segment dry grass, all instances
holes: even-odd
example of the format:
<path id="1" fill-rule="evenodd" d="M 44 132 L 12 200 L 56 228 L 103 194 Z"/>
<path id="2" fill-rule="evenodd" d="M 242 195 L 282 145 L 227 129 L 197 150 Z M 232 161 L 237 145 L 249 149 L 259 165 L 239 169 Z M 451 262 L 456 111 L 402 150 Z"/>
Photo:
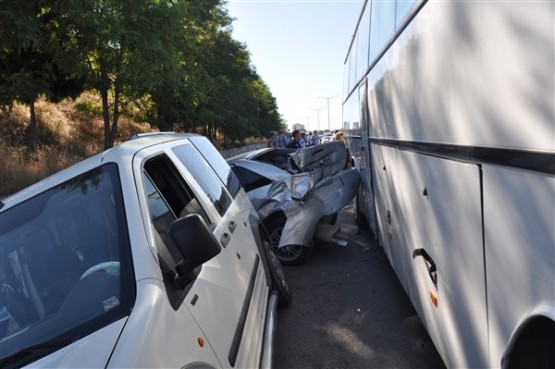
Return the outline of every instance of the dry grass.
<path id="1" fill-rule="evenodd" d="M 17 191 L 37 181 L 72 164 L 76 158 L 71 158 L 61 149 L 49 146 L 43 147 L 35 151 L 30 151 L 23 148 L 14 148 L 6 145 L 0 140 L 0 174 L 0 196 L 9 194 Z"/>
<path id="2" fill-rule="evenodd" d="M 45 177 L 99 152 L 103 150 L 103 141 L 104 133 L 99 99 L 94 94 L 86 93 L 74 101 L 67 100 L 57 104 L 53 104 L 40 100 L 35 105 L 37 121 L 39 127 L 36 138 L 31 139 L 28 134 L 30 119 L 29 107 L 16 103 L 11 111 L 0 111 L 0 197 L 5 196 L 18 191 Z M 115 143 L 121 142 L 132 133 L 154 131 L 150 125 L 137 123 L 123 115 L 119 122 L 119 133 Z"/>
<path id="3" fill-rule="evenodd" d="M 37 137 L 31 138 L 29 134 L 30 113 L 28 105 L 15 104 L 11 111 L 0 111 L 0 198 L 16 192 L 45 177 L 99 152 L 103 149 L 104 130 L 102 116 L 101 102 L 99 96 L 87 91 L 75 100 L 64 100 L 56 105 L 40 99 L 35 105 L 38 128 Z M 135 122 L 128 116 L 121 114 L 118 125 L 118 133 L 115 144 L 119 144 L 132 134 L 136 133 L 157 131 L 148 124 Z M 247 138 L 244 143 L 245 149 L 266 144 L 264 139 L 257 138 Z M 215 145 L 220 148 L 227 146 L 220 140 L 215 140 Z M 235 152 L 237 148 L 230 151 Z"/>

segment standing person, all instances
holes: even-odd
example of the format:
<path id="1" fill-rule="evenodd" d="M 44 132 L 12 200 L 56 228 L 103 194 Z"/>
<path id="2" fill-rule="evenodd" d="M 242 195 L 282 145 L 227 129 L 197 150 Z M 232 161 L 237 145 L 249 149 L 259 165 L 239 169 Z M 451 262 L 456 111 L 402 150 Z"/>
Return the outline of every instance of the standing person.
<path id="1" fill-rule="evenodd" d="M 286 130 L 284 129 L 283 129 L 281 134 L 277 137 L 275 145 L 275 148 L 286 148 L 289 142 L 289 141 Z"/>
<path id="2" fill-rule="evenodd" d="M 301 147 L 302 148 L 306 148 L 307 146 L 307 138 L 305 136 L 305 132 L 301 132 L 301 137 L 299 142 Z"/>
<path id="3" fill-rule="evenodd" d="M 334 135 L 332 139 L 334 141 L 339 140 L 343 140 L 343 135 L 344 135 L 342 131 L 338 130 L 336 130 Z"/>
<path id="4" fill-rule="evenodd" d="M 292 138 L 288 145 L 287 144 L 287 148 L 300 149 L 301 147 L 300 142 L 301 138 L 301 134 L 299 130 L 294 130 L 292 134 Z"/>
<path id="5" fill-rule="evenodd" d="M 317 132 L 318 131 L 314 131 L 312 135 L 310 137 L 310 144 L 311 146 L 315 145 L 319 145 L 321 142 L 320 138 Z"/>
<path id="6" fill-rule="evenodd" d="M 270 130 L 270 136 L 268 139 L 267 143 L 267 147 L 274 147 L 275 149 L 276 145 L 277 137 L 278 137 L 277 132 L 272 130 L 271 132 Z"/>

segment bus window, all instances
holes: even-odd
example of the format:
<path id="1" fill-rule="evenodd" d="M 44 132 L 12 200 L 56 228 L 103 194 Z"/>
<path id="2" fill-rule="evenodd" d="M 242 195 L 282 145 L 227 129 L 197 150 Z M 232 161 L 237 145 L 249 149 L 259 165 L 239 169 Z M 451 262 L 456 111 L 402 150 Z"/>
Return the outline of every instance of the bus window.
<path id="1" fill-rule="evenodd" d="M 396 29 L 398 30 L 402 25 L 408 14 L 413 7 L 416 2 L 416 0 L 398 0 L 397 2 L 396 15 Z"/>
<path id="2" fill-rule="evenodd" d="M 357 53 L 358 57 L 357 66 L 357 81 L 361 79 L 365 74 L 367 70 L 369 65 L 368 60 L 370 25 L 370 6 L 371 5 L 367 4 L 357 30 L 358 36 L 358 48 Z"/>
<path id="3" fill-rule="evenodd" d="M 396 6 L 395 2 L 391 2 L 373 1 L 372 4 L 371 20 L 370 43 L 370 55 L 369 59 L 371 64 L 381 53 L 389 40 L 393 36 L 395 29 L 395 16 Z"/>
<path id="4" fill-rule="evenodd" d="M 356 73 L 357 69 L 356 67 L 357 61 L 357 48 L 356 48 L 358 41 L 358 35 L 357 35 L 354 40 L 349 59 L 349 92 L 356 85 L 357 81 L 357 77 Z"/>

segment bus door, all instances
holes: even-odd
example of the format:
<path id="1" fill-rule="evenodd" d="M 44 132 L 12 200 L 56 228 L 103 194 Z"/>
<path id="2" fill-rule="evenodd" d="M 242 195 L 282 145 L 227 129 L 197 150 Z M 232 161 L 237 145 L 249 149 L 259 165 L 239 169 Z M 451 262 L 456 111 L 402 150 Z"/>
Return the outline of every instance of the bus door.
<path id="1" fill-rule="evenodd" d="M 397 160 L 398 150 L 393 148 L 377 144 L 371 144 L 372 156 L 372 165 L 375 171 L 374 176 L 375 201 L 376 207 L 377 232 L 380 242 L 390 262 L 407 294 L 409 294 L 406 275 L 406 268 L 411 259 L 407 257 L 408 253 L 406 245 L 402 238 L 404 235 L 400 232 L 402 229 L 402 214 L 399 207 L 398 195 L 396 189 L 398 185 L 399 173 L 399 169 L 397 165 Z"/>
<path id="2" fill-rule="evenodd" d="M 411 260 L 407 268 L 407 277 L 411 299 L 435 344 L 445 361 L 456 367 L 487 367 L 489 363 L 484 258 L 482 223 L 480 166 L 406 151 L 399 151 L 397 159 L 399 178 L 395 189 L 402 212 L 403 229 L 399 231 L 407 244 L 407 257 Z"/>

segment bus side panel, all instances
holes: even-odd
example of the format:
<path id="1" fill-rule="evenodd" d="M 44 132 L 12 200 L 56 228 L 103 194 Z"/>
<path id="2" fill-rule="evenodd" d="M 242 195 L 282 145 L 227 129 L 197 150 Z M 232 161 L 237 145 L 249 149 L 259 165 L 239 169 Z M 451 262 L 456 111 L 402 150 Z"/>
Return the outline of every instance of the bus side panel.
<path id="1" fill-rule="evenodd" d="M 395 183 L 394 192 L 400 213 L 394 216 L 401 224 L 397 237 L 403 246 L 398 249 L 408 253 L 404 256 L 392 255 L 392 259 L 400 258 L 407 261 L 406 276 L 411 299 L 444 361 L 448 367 L 465 367 L 470 368 L 487 367 L 489 362 L 485 281 L 483 251 L 480 182 L 480 166 L 399 150 L 396 163 L 398 176 Z M 436 266 L 438 272 L 433 273 L 432 264 Z"/>
<path id="2" fill-rule="evenodd" d="M 348 133 L 347 141 L 349 150 L 351 155 L 355 160 L 355 167 L 360 172 L 361 178 L 361 184 L 357 193 L 357 211 L 360 211 L 365 217 L 371 230 L 375 236 L 377 235 L 375 210 L 374 207 L 374 198 L 372 186 L 372 169 L 369 149 L 368 134 L 368 125 L 369 127 L 366 91 L 366 84 L 364 81 L 361 86 L 349 98 L 343 106 L 343 127 Z"/>
<path id="3" fill-rule="evenodd" d="M 375 181 L 374 186 L 376 190 L 375 202 L 376 206 L 376 214 L 378 229 L 378 237 L 383 248 L 405 291 L 409 296 L 406 274 L 406 265 L 410 261 L 407 257 L 408 253 L 400 239 L 400 235 L 401 224 L 398 207 L 399 203 L 396 191 L 396 183 L 398 176 L 398 169 L 396 165 L 397 150 L 392 148 L 378 145 L 372 145 L 372 152 L 373 166 L 376 171 L 374 177 Z"/>
<path id="4" fill-rule="evenodd" d="M 448 143 L 458 145 L 511 148 L 516 149 L 553 152 L 555 132 L 553 121 L 553 102 L 555 98 L 555 34 L 553 30 L 555 11 L 555 2 L 549 1 L 474 1 L 431 1 L 426 4 L 388 51 L 371 70 L 369 76 L 369 89 L 371 121 L 371 137 L 424 142 Z"/>
<path id="5" fill-rule="evenodd" d="M 377 237 L 377 223 L 375 209 L 373 187 L 372 189 L 373 177 L 373 172 L 369 139 L 369 119 L 367 93 L 367 85 L 365 81 L 359 89 L 360 108 L 359 111 L 360 115 L 361 131 L 360 153 L 361 161 L 361 189 L 363 194 L 361 202 L 360 201 L 361 210 L 365 216 L 369 226 L 375 237 Z"/>
<path id="6" fill-rule="evenodd" d="M 491 367 L 501 366 L 501 358 L 512 335 L 520 323 L 535 313 L 544 313 L 551 319 L 555 318 L 555 181 L 554 175 L 489 165 L 484 165 L 484 213 L 489 311 L 491 358 Z"/>

